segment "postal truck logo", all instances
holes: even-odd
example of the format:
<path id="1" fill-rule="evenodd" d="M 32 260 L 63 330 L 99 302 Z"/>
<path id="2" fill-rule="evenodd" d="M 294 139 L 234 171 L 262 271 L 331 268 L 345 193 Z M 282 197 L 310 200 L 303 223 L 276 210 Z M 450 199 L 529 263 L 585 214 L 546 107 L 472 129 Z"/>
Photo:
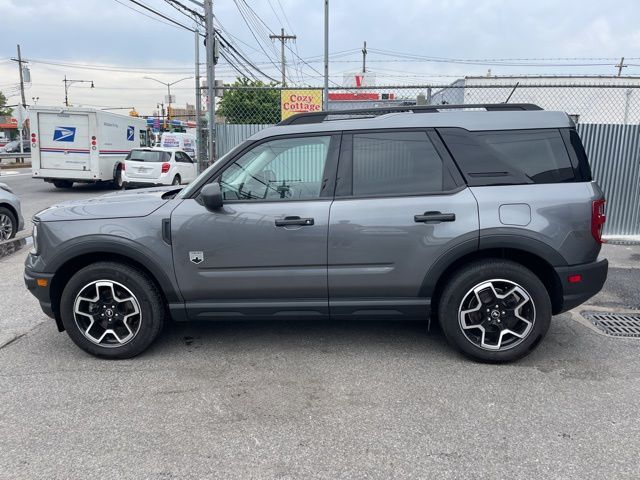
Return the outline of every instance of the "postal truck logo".
<path id="1" fill-rule="evenodd" d="M 134 126 L 128 126 L 127 129 L 127 141 L 134 141 L 134 138 L 135 130 Z"/>
<path id="2" fill-rule="evenodd" d="M 53 141 L 66 142 L 74 142 L 75 138 L 76 131 L 76 127 L 55 127 L 53 135 Z"/>

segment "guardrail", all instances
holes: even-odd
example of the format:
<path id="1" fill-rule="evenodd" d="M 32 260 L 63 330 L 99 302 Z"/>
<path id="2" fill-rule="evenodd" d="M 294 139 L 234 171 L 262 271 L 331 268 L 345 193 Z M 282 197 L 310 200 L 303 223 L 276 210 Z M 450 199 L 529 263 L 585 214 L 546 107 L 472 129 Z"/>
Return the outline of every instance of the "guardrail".
<path id="1" fill-rule="evenodd" d="M 23 153 L 16 152 L 18 153 L 0 153 L 0 160 L 7 159 L 13 159 L 11 158 L 19 159 L 17 158 L 26 159 L 30 159 L 31 157 L 31 153 L 27 152 Z"/>

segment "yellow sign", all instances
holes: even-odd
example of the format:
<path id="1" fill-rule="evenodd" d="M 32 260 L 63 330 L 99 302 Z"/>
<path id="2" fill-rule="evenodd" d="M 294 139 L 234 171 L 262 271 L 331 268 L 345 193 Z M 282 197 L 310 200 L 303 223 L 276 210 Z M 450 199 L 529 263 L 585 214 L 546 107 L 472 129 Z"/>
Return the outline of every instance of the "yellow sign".
<path id="1" fill-rule="evenodd" d="M 322 110 L 322 90 L 300 89 L 285 89 L 281 91 L 281 119 L 283 120 L 295 114 L 299 113 L 316 112 Z"/>

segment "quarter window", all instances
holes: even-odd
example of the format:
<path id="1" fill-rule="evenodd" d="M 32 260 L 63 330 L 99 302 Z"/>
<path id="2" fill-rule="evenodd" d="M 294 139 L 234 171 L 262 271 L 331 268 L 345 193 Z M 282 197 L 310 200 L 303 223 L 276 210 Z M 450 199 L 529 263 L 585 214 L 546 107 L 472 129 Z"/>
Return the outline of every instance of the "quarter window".
<path id="1" fill-rule="evenodd" d="M 384 195 L 397 195 L 439 192 L 443 190 L 444 175 L 443 162 L 426 132 L 383 132 L 379 133 L 353 134 L 353 196 Z"/>
<path id="2" fill-rule="evenodd" d="M 566 147 L 558 129 L 486 131 L 471 132 L 457 128 L 447 128 L 439 130 L 444 140 L 470 185 L 474 186 L 502 184 L 551 183 L 575 181 L 575 174 Z"/>
<path id="3" fill-rule="evenodd" d="M 255 147 L 230 165 L 222 174 L 220 178 L 221 192 L 225 200 L 302 200 L 319 198 L 322 185 L 323 174 L 331 137 L 327 136 L 282 139 L 266 142 Z"/>

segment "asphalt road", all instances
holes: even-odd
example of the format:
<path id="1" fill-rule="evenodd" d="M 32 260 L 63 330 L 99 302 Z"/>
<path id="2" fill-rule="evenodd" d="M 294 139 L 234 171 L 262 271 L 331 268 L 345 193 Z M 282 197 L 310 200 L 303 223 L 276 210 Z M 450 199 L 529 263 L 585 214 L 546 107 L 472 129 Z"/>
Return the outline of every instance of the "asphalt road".
<path id="1" fill-rule="evenodd" d="M 580 318 L 579 310 L 638 308 L 640 293 L 640 247 L 608 247 L 604 250 L 614 263 L 606 289 L 587 306 L 555 318 L 548 336 L 534 353 L 519 363 L 497 366 L 472 363 L 451 350 L 437 329 L 427 332 L 423 322 L 252 322 L 170 325 L 147 353 L 130 361 L 101 361 L 83 353 L 43 315 L 22 284 L 21 273 L 26 247 L 0 260 L 0 479 L 132 478 L 169 479 L 192 478 L 258 479 L 417 478 L 529 479 L 534 478 L 640 478 L 640 424 L 637 413 L 640 394 L 640 340 L 605 337 Z M 94 187 L 62 192 L 27 177 L 17 177 L 9 182 L 23 198 L 28 214 L 59 200 L 104 193 Z"/>

